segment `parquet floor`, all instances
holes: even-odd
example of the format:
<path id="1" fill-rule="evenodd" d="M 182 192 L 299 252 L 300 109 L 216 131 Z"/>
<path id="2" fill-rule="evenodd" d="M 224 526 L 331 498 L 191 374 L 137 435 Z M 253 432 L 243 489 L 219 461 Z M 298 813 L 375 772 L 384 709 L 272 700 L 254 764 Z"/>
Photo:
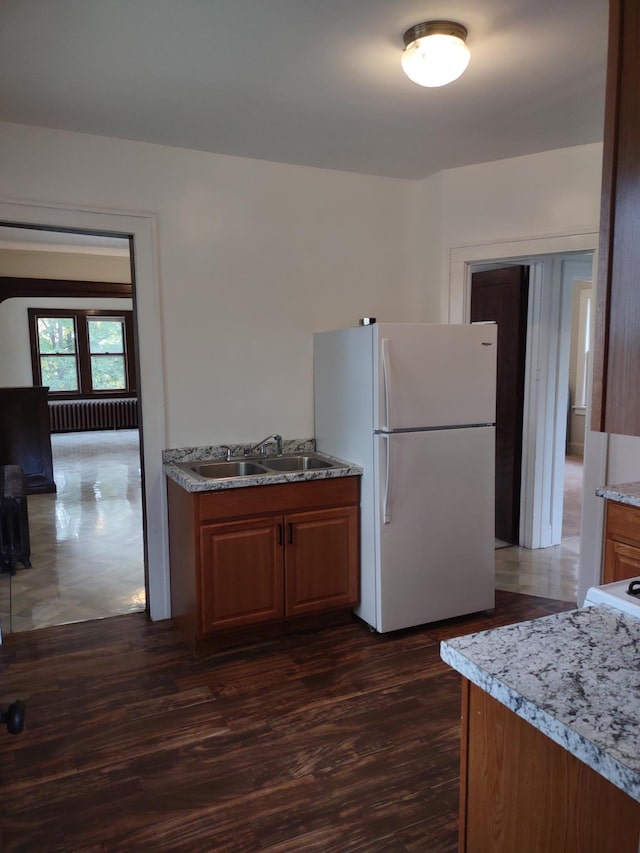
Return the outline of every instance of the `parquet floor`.
<path id="1" fill-rule="evenodd" d="M 566 603 L 499 591 L 496 612 L 383 636 L 373 634 L 360 622 L 313 633 L 301 634 L 196 660 L 189 653 L 170 622 L 147 623 L 141 613 L 14 634 L 0 648 L 0 706 L 21 695 L 27 701 L 27 727 L 19 737 L 0 731 L 0 850 L 5 851 L 276 851 L 338 853 L 444 853 L 457 849 L 460 677 L 439 659 L 439 640 L 444 638 L 570 608 Z"/>
<path id="2" fill-rule="evenodd" d="M 139 437 L 137 430 L 81 432 L 52 435 L 53 464 L 57 493 L 29 495 L 28 504 L 32 568 L 26 570 L 19 565 L 14 576 L 0 575 L 0 619 L 4 634 L 140 611 L 145 609 L 145 592 Z"/>

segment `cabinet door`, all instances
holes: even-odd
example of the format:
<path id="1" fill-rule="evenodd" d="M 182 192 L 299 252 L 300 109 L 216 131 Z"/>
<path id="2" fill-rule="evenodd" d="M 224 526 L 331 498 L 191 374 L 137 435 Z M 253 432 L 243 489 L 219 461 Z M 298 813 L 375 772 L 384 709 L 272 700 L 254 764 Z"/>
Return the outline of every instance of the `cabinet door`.
<path id="1" fill-rule="evenodd" d="M 285 515 L 285 578 L 286 616 L 293 616 L 352 606 L 358 603 L 359 574 L 358 569 L 358 510 L 356 506 Z"/>
<path id="2" fill-rule="evenodd" d="M 640 508 L 606 500 L 605 527 L 605 547 L 603 576 L 602 583 L 608 583 L 640 576 Z"/>
<path id="3" fill-rule="evenodd" d="M 636 853 L 640 828 L 640 805 L 628 795 L 480 688 L 463 679 L 463 703 L 461 761 L 460 852 L 465 853 L 515 853 L 540 853 L 546 851 L 569 853 Z"/>
<path id="4" fill-rule="evenodd" d="M 282 618 L 284 614 L 282 517 L 267 516 L 241 522 L 206 525 L 201 528 L 200 540 L 200 570 L 201 634 L 205 635 L 214 631 Z"/>
<path id="5" fill-rule="evenodd" d="M 640 577 L 640 548 L 612 540 L 607 540 L 605 544 L 605 567 L 603 583 L 606 583 Z"/>
<path id="6" fill-rule="evenodd" d="M 640 436 L 640 396 L 637 392 L 637 378 L 640 367 L 640 289 L 638 285 L 639 240 L 638 215 L 640 200 L 640 112 L 638 108 L 638 89 L 640 85 L 640 4 L 635 0 L 610 0 L 608 70 L 605 115 L 597 301 L 593 367 L 592 430 Z"/>

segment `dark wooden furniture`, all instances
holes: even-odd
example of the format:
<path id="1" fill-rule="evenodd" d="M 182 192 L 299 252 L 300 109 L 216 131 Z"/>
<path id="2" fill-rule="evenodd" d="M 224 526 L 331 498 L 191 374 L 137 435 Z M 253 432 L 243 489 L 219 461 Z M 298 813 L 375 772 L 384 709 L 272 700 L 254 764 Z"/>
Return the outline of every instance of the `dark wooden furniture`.
<path id="1" fill-rule="evenodd" d="M 634 0 L 610 0 L 608 71 L 605 119 L 602 195 L 592 401 L 592 429 L 619 434 L 640 435 L 640 395 L 637 390 L 640 371 L 640 288 L 637 283 L 640 263 L 640 110 L 638 106 L 638 91 L 640 87 L 640 5 Z"/>
<path id="2" fill-rule="evenodd" d="M 47 395 L 48 389 L 45 385 L 32 387 L 0 388 L 0 465 L 18 465 L 22 467 L 25 477 L 25 494 L 31 494 L 56 492 L 56 486 L 54 481 Z"/>
<path id="3" fill-rule="evenodd" d="M 24 472 L 19 465 L 0 465 L 0 572 L 8 572 L 13 575 L 16 570 L 16 565 L 19 561 L 24 567 L 30 567 L 30 543 L 27 498 L 25 494 Z"/>
<path id="4" fill-rule="evenodd" d="M 637 853 L 640 828 L 640 804 L 468 680 L 463 679 L 459 853 L 477 853 L 484 850 L 493 853 L 538 853 L 545 851 L 616 853 Z"/>
<path id="5" fill-rule="evenodd" d="M 46 279 L 38 278 L 0 276 L 0 303 L 8 298 L 29 296 L 42 297 L 69 297 L 82 300 L 90 298 L 133 298 L 133 288 L 132 283 L 98 282 L 79 280 Z"/>
<path id="6" fill-rule="evenodd" d="M 608 583 L 633 578 L 640 576 L 640 509 L 632 506 L 619 503 L 608 499 L 605 503 L 605 532 L 603 572 L 602 583 Z"/>
<path id="7" fill-rule="evenodd" d="M 350 477 L 276 485 L 247 487 L 211 492 L 190 493 L 168 478 L 172 617 L 183 626 L 196 649 L 200 641 L 238 629 L 249 629 L 249 637 L 256 626 L 275 624 L 284 629 L 300 625 L 295 619 L 339 612 L 349 613 L 359 599 L 359 477 Z"/>

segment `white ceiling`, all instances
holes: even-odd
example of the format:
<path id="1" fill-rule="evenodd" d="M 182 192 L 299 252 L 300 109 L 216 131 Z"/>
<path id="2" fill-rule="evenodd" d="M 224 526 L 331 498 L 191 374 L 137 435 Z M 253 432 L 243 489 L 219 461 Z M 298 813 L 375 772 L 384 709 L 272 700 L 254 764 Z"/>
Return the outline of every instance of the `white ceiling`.
<path id="1" fill-rule="evenodd" d="M 441 169 L 602 140 L 608 8 L 607 0 L 211 0 L 2 0 L 0 7 L 0 120 L 29 124 L 255 158 L 403 178 L 421 178 Z M 443 17 L 468 26 L 471 63 L 461 79 L 441 89 L 423 89 L 407 79 L 399 67 L 403 32 L 417 22 Z"/>

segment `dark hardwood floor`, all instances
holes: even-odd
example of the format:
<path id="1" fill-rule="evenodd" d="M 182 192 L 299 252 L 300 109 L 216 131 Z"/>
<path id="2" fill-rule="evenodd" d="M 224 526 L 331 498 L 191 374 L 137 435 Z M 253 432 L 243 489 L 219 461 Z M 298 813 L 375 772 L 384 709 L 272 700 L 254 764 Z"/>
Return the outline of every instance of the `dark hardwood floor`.
<path id="1" fill-rule="evenodd" d="M 0 650 L 0 706 L 20 696 L 27 701 L 27 722 L 24 733 L 15 737 L 0 729 L 0 850 L 5 851 L 292 851 L 441 852 L 457 850 L 460 677 L 439 659 L 439 639 L 571 608 L 570 604 L 505 592 L 497 594 L 497 610 L 490 616 L 463 618 L 388 636 L 373 635 L 360 621 L 194 660 L 170 622 L 149 624 L 138 614 L 8 636 Z"/>

